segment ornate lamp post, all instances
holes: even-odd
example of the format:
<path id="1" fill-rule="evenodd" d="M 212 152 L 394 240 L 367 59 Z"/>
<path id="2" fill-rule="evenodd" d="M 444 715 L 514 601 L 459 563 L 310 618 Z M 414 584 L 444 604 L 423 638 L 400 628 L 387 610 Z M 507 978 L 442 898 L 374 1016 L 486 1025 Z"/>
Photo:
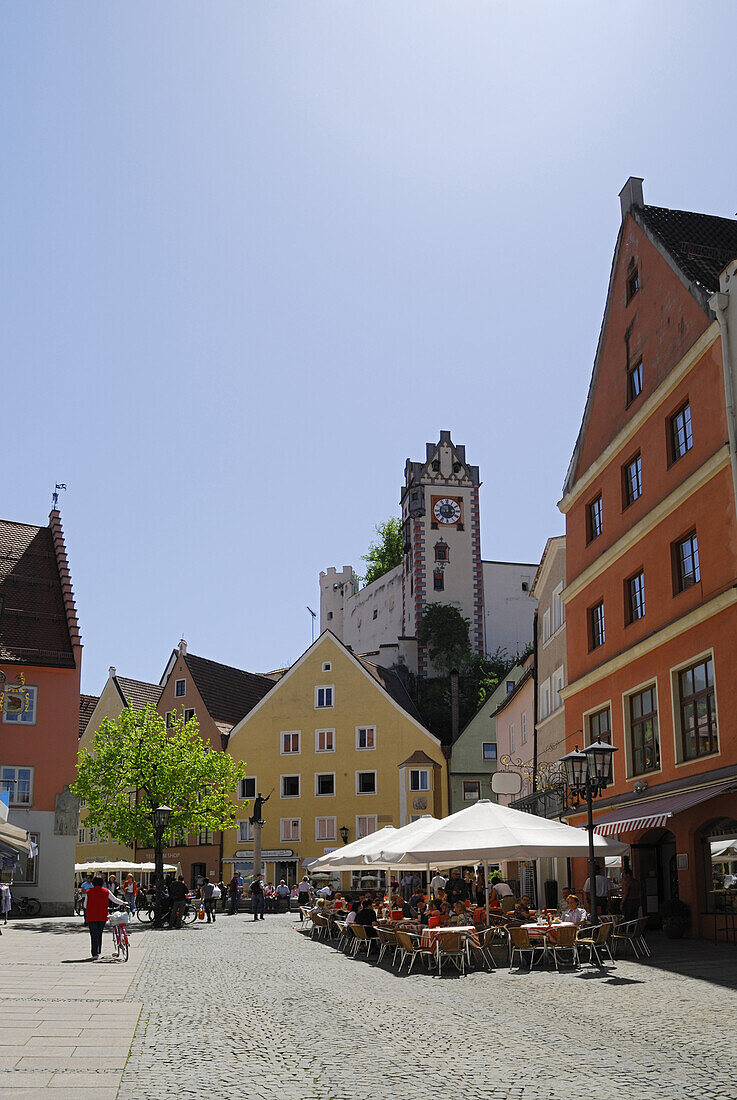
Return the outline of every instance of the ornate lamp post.
<path id="1" fill-rule="evenodd" d="M 344 845 L 347 844 L 349 832 L 348 827 L 342 826 L 339 830 L 340 837 Z"/>
<path id="2" fill-rule="evenodd" d="M 567 754 L 560 762 L 565 771 L 566 782 L 575 804 L 582 798 L 586 800 L 587 812 L 587 826 L 589 846 L 589 879 L 592 923 L 598 923 L 596 884 L 596 867 L 594 849 L 593 798 L 599 796 L 611 781 L 613 753 L 618 750 L 610 745 L 598 740 L 580 752 L 576 746 L 573 752 Z"/>
<path id="3" fill-rule="evenodd" d="M 164 884 L 163 867 L 163 836 L 167 829 L 172 809 L 164 805 L 160 805 L 151 811 L 154 836 L 155 875 L 155 905 L 154 909 L 156 924 L 161 924 L 164 906 L 163 901 Z"/>

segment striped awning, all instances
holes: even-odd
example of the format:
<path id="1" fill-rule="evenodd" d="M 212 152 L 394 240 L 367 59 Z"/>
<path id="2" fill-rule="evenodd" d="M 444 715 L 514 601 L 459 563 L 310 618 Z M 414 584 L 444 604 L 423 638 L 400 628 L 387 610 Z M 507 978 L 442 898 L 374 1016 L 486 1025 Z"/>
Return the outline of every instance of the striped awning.
<path id="1" fill-rule="evenodd" d="M 594 831 L 603 836 L 607 836 L 652 828 L 663 827 L 669 819 L 678 813 L 691 807 L 737 787 L 737 779 L 733 779 L 714 786 L 686 791 L 663 798 L 650 800 L 636 804 L 631 803 L 595 820 Z"/>

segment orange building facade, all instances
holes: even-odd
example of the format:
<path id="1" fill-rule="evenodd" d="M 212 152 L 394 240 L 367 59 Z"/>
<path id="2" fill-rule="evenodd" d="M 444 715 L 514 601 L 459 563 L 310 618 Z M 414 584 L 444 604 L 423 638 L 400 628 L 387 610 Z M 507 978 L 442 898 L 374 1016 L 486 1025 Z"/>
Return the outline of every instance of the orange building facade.
<path id="1" fill-rule="evenodd" d="M 736 904 L 711 853 L 723 838 L 737 835 L 737 522 L 734 473 L 737 463 L 728 409 L 720 328 L 708 301 L 719 288 L 719 272 L 737 253 L 737 221 L 643 205 L 641 180 L 630 180 L 622 193 L 622 224 L 617 242 L 601 334 L 585 412 L 560 506 L 566 517 L 567 577 L 563 598 L 566 606 L 568 685 L 564 691 L 568 751 L 602 737 L 616 746 L 613 782 L 595 804 L 596 829 L 630 844 L 630 862 L 641 885 L 643 910 L 657 921 L 667 902 L 676 897 L 688 905 L 695 934 L 729 933 L 728 909 Z M 580 889 L 588 870 L 574 866 L 574 884 Z"/>

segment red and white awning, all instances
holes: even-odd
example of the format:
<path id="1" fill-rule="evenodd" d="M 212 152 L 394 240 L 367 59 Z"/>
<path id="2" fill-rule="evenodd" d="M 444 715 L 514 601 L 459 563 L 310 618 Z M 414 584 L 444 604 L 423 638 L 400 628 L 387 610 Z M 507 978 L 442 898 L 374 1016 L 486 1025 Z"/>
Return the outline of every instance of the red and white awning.
<path id="1" fill-rule="evenodd" d="M 714 786 L 683 792 L 659 799 L 653 799 L 637 804 L 631 803 L 595 820 L 594 831 L 600 835 L 607 836 L 634 831 L 663 827 L 669 819 L 676 814 L 693 806 L 737 787 L 737 780 L 732 779 Z"/>

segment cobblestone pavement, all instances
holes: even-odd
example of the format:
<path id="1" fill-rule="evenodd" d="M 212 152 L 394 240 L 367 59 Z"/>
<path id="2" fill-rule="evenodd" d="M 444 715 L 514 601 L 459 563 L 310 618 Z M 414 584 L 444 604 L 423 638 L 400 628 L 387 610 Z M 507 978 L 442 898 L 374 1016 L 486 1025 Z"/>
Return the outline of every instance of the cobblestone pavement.
<path id="1" fill-rule="evenodd" d="M 422 971 L 397 977 L 390 966 L 344 956 L 334 945 L 308 939 L 291 914 L 256 923 L 241 915 L 172 933 L 152 933 L 146 961 L 124 999 L 144 1005 L 117 1100 L 141 1100 L 142 1096 L 280 1097 L 284 1100 L 380 1100 L 441 1092 L 471 1100 L 570 1100 L 593 1094 L 601 1100 L 661 1100 L 733 1098 L 737 1095 L 735 1016 L 737 1009 L 737 951 L 731 946 L 688 945 L 685 951 L 662 940 L 650 964 L 619 960 L 615 968 L 509 973 L 500 952 L 500 970 L 439 977 Z M 670 966 L 678 951 L 687 956 L 679 971 Z"/>

